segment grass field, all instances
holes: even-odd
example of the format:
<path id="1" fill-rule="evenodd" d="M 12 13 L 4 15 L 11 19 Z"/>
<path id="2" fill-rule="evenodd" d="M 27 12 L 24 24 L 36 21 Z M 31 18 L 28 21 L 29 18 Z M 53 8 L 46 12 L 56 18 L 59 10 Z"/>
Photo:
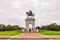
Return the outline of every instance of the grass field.
<path id="1" fill-rule="evenodd" d="M 40 30 L 39 32 L 40 34 L 49 35 L 60 35 L 60 31 L 56 31 L 44 30 Z"/>
<path id="2" fill-rule="evenodd" d="M 10 31 L 6 31 L 2 32 L 1 30 L 0 35 L 2 35 L 5 36 L 3 35 L 10 36 L 16 35 L 22 33 L 21 30 L 14 30 Z"/>

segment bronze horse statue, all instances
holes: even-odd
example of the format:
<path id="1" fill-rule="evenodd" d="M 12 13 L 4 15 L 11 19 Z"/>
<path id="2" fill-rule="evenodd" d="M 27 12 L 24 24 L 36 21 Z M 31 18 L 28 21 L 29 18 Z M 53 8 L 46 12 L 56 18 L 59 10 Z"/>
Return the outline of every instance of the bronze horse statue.
<path id="1" fill-rule="evenodd" d="M 26 12 L 27 16 L 35 16 L 30 9 L 29 12 Z"/>

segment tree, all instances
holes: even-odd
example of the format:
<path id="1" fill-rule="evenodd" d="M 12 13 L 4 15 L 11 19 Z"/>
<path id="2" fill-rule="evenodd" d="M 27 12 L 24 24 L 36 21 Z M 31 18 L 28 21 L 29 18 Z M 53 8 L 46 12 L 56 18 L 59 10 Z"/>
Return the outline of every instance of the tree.
<path id="1" fill-rule="evenodd" d="M 55 24 L 57 23 L 54 23 L 50 24 L 46 26 L 45 25 L 41 27 L 41 29 L 48 30 L 59 31 L 60 31 L 60 25 Z"/>
<path id="2" fill-rule="evenodd" d="M 6 31 L 7 29 L 7 31 L 11 30 L 11 25 L 7 25 Z"/>
<path id="3" fill-rule="evenodd" d="M 0 31 L 5 31 L 6 27 L 5 25 L 1 24 L 0 25 Z"/>
<path id="4" fill-rule="evenodd" d="M 12 25 L 13 30 L 18 30 L 19 28 L 19 26 L 18 25 L 14 25 L 13 27 Z"/>
<path id="5" fill-rule="evenodd" d="M 43 25 L 42 25 L 41 29 L 46 30 L 47 28 L 47 26 Z"/>

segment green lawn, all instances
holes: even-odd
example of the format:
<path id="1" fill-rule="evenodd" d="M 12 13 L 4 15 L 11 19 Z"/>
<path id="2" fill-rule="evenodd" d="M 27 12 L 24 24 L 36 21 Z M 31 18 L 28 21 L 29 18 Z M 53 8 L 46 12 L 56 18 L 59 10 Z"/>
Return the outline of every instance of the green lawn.
<path id="1" fill-rule="evenodd" d="M 12 36 L 15 35 L 22 33 L 21 30 L 14 30 L 10 31 L 6 31 L 2 32 L 1 30 L 0 35 Z"/>
<path id="2" fill-rule="evenodd" d="M 48 35 L 60 35 L 60 31 L 56 31 L 44 30 L 39 30 L 40 35 L 41 34 Z"/>

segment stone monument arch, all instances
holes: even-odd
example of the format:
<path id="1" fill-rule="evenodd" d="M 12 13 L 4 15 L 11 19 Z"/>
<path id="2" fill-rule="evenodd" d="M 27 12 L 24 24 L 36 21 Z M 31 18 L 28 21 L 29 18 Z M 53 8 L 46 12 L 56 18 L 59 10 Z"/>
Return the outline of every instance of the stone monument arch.
<path id="1" fill-rule="evenodd" d="M 25 18 L 26 24 L 26 32 L 35 32 L 35 20 L 34 15 L 30 9 L 29 12 L 26 12 L 27 16 L 26 20 Z M 32 28 L 29 28 L 29 24 L 33 25 L 32 26 Z"/>

